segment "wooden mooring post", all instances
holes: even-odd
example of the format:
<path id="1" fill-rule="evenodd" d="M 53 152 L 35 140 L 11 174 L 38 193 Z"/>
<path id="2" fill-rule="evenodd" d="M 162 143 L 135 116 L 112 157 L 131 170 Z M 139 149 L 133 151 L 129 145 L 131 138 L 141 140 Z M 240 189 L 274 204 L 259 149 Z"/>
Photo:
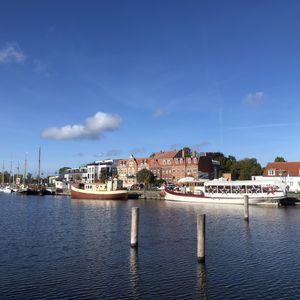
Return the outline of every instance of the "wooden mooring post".
<path id="1" fill-rule="evenodd" d="M 206 215 L 204 214 L 202 215 L 198 215 L 197 218 L 197 259 L 199 263 L 204 263 L 205 261 L 205 227 Z"/>
<path id="2" fill-rule="evenodd" d="M 250 196 L 246 195 L 244 197 L 244 220 L 248 222 L 249 220 L 249 197 Z"/>
<path id="3" fill-rule="evenodd" d="M 139 209 L 138 207 L 134 207 L 132 208 L 131 219 L 131 247 L 138 247 L 138 233 L 139 215 Z"/>

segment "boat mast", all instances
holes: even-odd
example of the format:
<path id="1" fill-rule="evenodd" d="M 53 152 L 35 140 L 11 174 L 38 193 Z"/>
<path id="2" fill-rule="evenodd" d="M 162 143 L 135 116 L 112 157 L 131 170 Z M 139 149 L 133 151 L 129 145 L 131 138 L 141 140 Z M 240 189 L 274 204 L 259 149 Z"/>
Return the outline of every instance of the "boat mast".
<path id="1" fill-rule="evenodd" d="M 27 157 L 25 156 L 24 168 L 24 172 L 23 183 L 26 184 L 26 180 L 27 170 Z"/>
<path id="2" fill-rule="evenodd" d="M 16 184 L 20 184 L 19 174 L 20 172 L 20 162 L 18 161 L 17 169 L 16 180 Z"/>
<path id="3" fill-rule="evenodd" d="M 39 152 L 38 167 L 38 184 L 40 184 L 40 177 L 41 173 L 40 175 L 41 169 L 41 147 L 39 147 Z"/>
<path id="4" fill-rule="evenodd" d="M 3 159 L 2 173 L 2 187 L 4 184 L 4 161 Z"/>

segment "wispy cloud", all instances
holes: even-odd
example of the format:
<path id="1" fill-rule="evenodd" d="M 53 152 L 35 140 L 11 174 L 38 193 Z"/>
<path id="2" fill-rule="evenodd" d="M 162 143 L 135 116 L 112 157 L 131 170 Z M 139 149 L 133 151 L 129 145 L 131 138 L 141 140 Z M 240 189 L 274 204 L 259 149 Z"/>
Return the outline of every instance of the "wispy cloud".
<path id="1" fill-rule="evenodd" d="M 210 142 L 204 141 L 202 142 L 198 143 L 200 144 L 195 144 L 191 146 L 191 149 L 194 150 L 199 151 L 203 151 L 203 147 L 204 148 L 209 145 L 210 145 Z"/>
<path id="2" fill-rule="evenodd" d="M 183 147 L 182 144 L 178 143 L 179 144 L 173 144 L 169 147 L 171 147 L 171 149 L 176 149 L 177 150 L 182 148 Z"/>
<path id="3" fill-rule="evenodd" d="M 103 135 L 104 132 L 117 130 L 120 126 L 121 122 L 121 118 L 119 116 L 106 113 L 102 112 L 97 112 L 95 115 L 86 119 L 84 124 L 66 125 L 62 127 L 54 127 L 45 129 L 42 133 L 42 137 L 46 139 L 64 140 L 87 139 L 100 139 Z"/>
<path id="4" fill-rule="evenodd" d="M 136 148 L 132 149 L 130 153 L 133 153 L 131 154 L 136 155 L 140 153 L 145 153 L 146 151 L 147 150 L 143 147 L 139 147 L 141 148 Z"/>
<path id="5" fill-rule="evenodd" d="M 264 92 L 260 91 L 253 93 L 249 93 L 245 98 L 243 102 L 247 105 L 250 106 L 256 106 L 262 103 L 265 95 Z"/>
<path id="6" fill-rule="evenodd" d="M 239 126 L 229 127 L 228 130 L 238 130 L 251 129 L 268 128 L 282 127 L 286 127 L 300 125 L 300 122 L 296 122 L 292 123 L 279 123 L 261 124 L 245 126 Z"/>
<path id="7" fill-rule="evenodd" d="M 94 157 L 99 158 L 107 158 L 121 156 L 119 155 L 123 152 L 119 149 L 113 148 L 115 149 L 111 149 L 106 152 L 101 152 L 97 154 L 94 155 Z"/>
<path id="8" fill-rule="evenodd" d="M 73 156 L 78 157 L 83 157 L 86 155 L 84 153 L 80 152 L 78 153 L 77 153 Z"/>
<path id="9" fill-rule="evenodd" d="M 166 111 L 160 108 L 156 109 L 153 113 L 152 116 L 156 118 L 163 117 L 161 116 L 166 115 Z"/>
<path id="10" fill-rule="evenodd" d="M 21 63 L 25 61 L 26 57 L 17 44 L 7 44 L 6 46 L 1 49 L 0 50 L 0 64 L 3 63 L 11 63 L 9 62 Z"/>
<path id="11" fill-rule="evenodd" d="M 42 74 L 46 76 L 49 76 L 51 72 L 50 73 L 50 68 L 49 64 L 41 60 L 37 59 L 36 58 L 33 62 L 33 70 L 34 72 Z"/>
<path id="12" fill-rule="evenodd" d="M 107 151 L 105 156 L 108 157 L 114 157 L 118 156 L 123 152 L 119 149 L 111 149 Z"/>

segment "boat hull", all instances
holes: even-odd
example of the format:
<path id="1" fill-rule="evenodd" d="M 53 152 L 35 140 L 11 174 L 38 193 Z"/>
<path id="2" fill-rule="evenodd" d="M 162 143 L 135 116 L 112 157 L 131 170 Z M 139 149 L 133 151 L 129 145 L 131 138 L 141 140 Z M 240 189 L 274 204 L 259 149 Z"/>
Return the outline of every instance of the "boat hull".
<path id="1" fill-rule="evenodd" d="M 238 205 L 244 204 L 244 196 L 228 197 L 229 196 L 221 197 L 210 197 L 203 195 L 199 195 L 183 193 L 179 193 L 168 190 L 164 191 L 165 196 L 165 200 L 170 201 L 188 202 L 201 203 L 225 204 L 240 204 Z M 263 196 L 249 195 L 249 204 L 253 205 L 254 204 L 271 204 L 278 203 L 278 201 L 285 198 L 285 196 Z"/>
<path id="2" fill-rule="evenodd" d="M 93 191 L 80 189 L 73 186 L 71 186 L 71 197 L 75 199 L 83 199 L 104 200 L 127 200 L 128 198 L 128 191 L 126 190 L 106 191 Z"/>

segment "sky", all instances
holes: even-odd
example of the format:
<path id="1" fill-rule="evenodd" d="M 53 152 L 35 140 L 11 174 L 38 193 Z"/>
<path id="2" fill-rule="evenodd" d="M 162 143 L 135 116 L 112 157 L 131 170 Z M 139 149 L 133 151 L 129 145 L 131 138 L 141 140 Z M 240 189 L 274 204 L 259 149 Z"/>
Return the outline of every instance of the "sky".
<path id="1" fill-rule="evenodd" d="M 8 171 L 19 164 L 21 169 L 26 158 L 29 172 L 36 174 L 38 170 L 38 153 L 41 146 L 41 167 L 44 175 L 55 174 L 61 166 L 75 167 L 95 160 L 127 158 L 132 154 L 136 157 L 146 157 L 157 151 L 179 149 L 186 146 L 201 152 L 222 152 L 240 159 L 255 157 L 262 166 L 280 156 L 289 161 L 300 161 L 299 117 L 300 109 L 300 1 L 271 0 L 231 1 L 176 0 L 22 1 L 1 1 L 0 10 L 0 158 Z"/>

